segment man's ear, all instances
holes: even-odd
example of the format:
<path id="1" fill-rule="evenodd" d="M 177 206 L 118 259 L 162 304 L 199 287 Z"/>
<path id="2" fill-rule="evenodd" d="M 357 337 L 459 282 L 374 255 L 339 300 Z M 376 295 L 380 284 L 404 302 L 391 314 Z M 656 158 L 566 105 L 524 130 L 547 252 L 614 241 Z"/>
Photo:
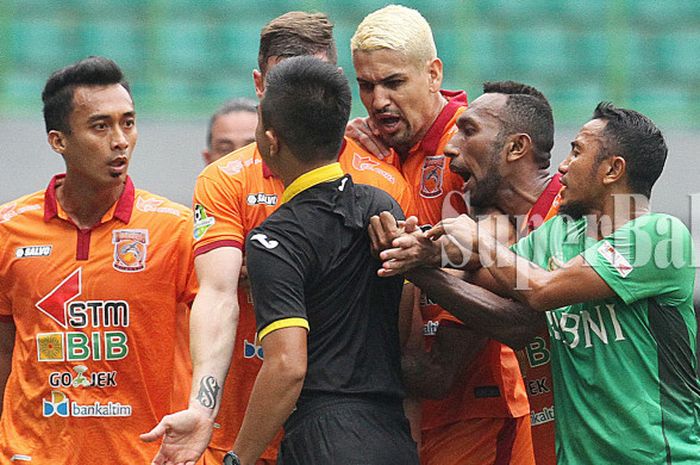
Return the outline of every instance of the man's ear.
<path id="1" fill-rule="evenodd" d="M 66 147 L 66 142 L 64 133 L 60 131 L 56 130 L 52 130 L 48 132 L 47 138 L 48 142 L 54 152 L 63 155 L 65 151 Z"/>
<path id="2" fill-rule="evenodd" d="M 532 150 L 532 141 L 528 133 L 518 133 L 509 137 L 507 144 L 506 162 L 511 162 L 516 161 L 522 158 L 529 152 Z"/>
<path id="3" fill-rule="evenodd" d="M 622 156 L 614 155 L 603 160 L 601 164 L 604 168 L 603 184 L 611 184 L 619 181 L 626 176 L 626 161 Z"/>
<path id="4" fill-rule="evenodd" d="M 280 141 L 275 132 L 274 129 L 271 128 L 266 130 L 264 134 L 267 141 L 269 145 L 269 155 L 267 155 L 271 157 L 275 157 L 279 154 L 280 148 Z"/>
<path id="5" fill-rule="evenodd" d="M 259 70 L 255 69 L 253 72 L 253 76 L 255 91 L 257 98 L 260 99 L 262 98 L 264 91 L 264 78 Z"/>
<path id="6" fill-rule="evenodd" d="M 430 87 L 430 92 L 437 93 L 441 89 L 443 77 L 443 64 L 441 60 L 436 57 L 429 62 L 428 67 Z"/>
<path id="7" fill-rule="evenodd" d="M 212 158 L 212 153 L 207 149 L 203 149 L 201 153 L 202 154 L 202 158 L 204 162 L 207 166 L 209 164 L 213 161 Z"/>

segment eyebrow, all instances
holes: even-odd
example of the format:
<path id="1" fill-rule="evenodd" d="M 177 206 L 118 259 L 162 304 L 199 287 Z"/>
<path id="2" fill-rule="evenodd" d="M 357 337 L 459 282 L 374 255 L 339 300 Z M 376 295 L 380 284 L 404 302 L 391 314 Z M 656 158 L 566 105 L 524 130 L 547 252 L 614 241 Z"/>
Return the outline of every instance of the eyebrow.
<path id="1" fill-rule="evenodd" d="M 104 114 L 98 114 L 89 117 L 88 120 L 89 123 L 105 119 L 110 119 L 112 115 Z M 134 117 L 135 115 L 135 111 L 128 111 L 130 112 L 126 112 L 120 117 Z"/>
<path id="2" fill-rule="evenodd" d="M 379 83 L 386 83 L 386 82 L 398 79 L 403 78 L 404 74 L 402 73 L 394 73 L 377 81 L 373 81 L 357 77 L 357 81 L 361 83 L 370 83 L 374 84 Z"/>

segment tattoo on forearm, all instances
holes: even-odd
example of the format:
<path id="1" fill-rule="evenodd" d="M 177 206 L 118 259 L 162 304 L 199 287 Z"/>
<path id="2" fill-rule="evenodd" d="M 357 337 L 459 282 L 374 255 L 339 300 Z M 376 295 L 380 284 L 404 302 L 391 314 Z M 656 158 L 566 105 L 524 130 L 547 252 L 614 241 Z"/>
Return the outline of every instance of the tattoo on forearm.
<path id="1" fill-rule="evenodd" d="M 221 389 L 216 379 L 212 376 L 206 376 L 201 378 L 199 391 L 196 398 L 202 406 L 213 410 L 217 403 L 218 394 Z"/>

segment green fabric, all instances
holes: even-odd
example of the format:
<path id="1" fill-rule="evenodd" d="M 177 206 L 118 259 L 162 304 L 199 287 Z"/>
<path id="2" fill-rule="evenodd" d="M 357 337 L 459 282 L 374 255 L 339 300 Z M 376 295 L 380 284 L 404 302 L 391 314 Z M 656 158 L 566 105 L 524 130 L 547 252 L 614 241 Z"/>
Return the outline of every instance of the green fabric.
<path id="1" fill-rule="evenodd" d="M 609 465 L 637 464 L 700 465 L 700 389 L 697 375 L 696 338 L 697 326 L 693 303 L 694 272 L 692 239 L 686 227 L 676 218 L 662 214 L 647 214 L 622 226 L 610 236 L 598 241 L 586 235 L 586 218 L 576 221 L 557 216 L 512 247 L 515 252 L 549 270 L 553 270 L 582 253 L 586 261 L 617 294 L 614 298 L 577 304 L 547 312 L 547 320 L 552 343 L 552 364 L 555 398 L 557 465 Z"/>

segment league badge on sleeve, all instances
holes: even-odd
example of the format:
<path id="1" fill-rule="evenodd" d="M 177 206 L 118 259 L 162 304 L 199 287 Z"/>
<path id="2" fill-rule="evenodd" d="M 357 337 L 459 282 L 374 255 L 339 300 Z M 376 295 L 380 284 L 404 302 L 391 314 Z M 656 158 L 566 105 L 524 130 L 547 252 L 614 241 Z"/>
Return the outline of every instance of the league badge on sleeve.
<path id="1" fill-rule="evenodd" d="M 202 205 L 196 204 L 194 207 L 194 231 L 193 236 L 195 240 L 201 239 L 210 227 L 215 224 L 216 221 L 214 217 L 209 217 L 205 209 Z"/>
<path id="2" fill-rule="evenodd" d="M 138 272 L 144 270 L 146 266 L 147 247 L 149 242 L 148 237 L 148 230 L 117 230 L 113 231 L 114 257 L 113 267 L 118 271 L 123 272 Z"/>
<path id="3" fill-rule="evenodd" d="M 420 190 L 420 195 L 425 198 L 434 198 L 442 195 L 443 191 L 444 155 L 439 155 L 437 156 L 429 156 L 425 157 L 421 173 Z"/>

